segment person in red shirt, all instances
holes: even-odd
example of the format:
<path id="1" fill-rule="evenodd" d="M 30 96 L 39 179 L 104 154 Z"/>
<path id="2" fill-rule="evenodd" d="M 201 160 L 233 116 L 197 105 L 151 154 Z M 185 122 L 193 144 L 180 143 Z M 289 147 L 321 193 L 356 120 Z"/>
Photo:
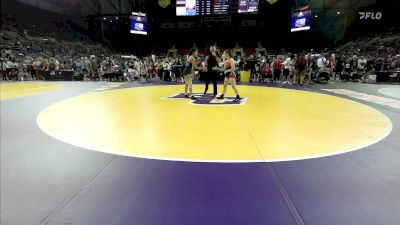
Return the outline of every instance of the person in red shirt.
<path id="1" fill-rule="evenodd" d="M 276 56 L 275 60 L 273 62 L 273 67 L 272 65 L 273 70 L 272 77 L 273 83 L 276 80 L 280 80 L 281 75 L 282 71 L 282 61 L 279 56 Z"/>
<path id="2" fill-rule="evenodd" d="M 272 76 L 272 72 L 269 64 L 268 63 L 266 64 L 265 65 L 263 69 L 263 75 L 262 82 L 264 82 L 266 78 L 267 79 L 270 78 L 271 74 Z"/>
<path id="3" fill-rule="evenodd" d="M 331 77 L 332 73 L 333 75 L 333 68 L 335 68 L 335 61 L 332 55 L 329 59 L 326 68 L 327 66 L 327 71 Z"/>
<path id="4" fill-rule="evenodd" d="M 226 60 L 224 68 L 214 67 L 212 69 L 217 71 L 224 72 L 225 75 L 223 93 L 216 99 L 224 99 L 224 96 L 226 92 L 227 86 L 230 84 L 236 94 L 236 99 L 235 97 L 234 102 L 240 102 L 241 98 L 239 94 L 238 90 L 236 86 L 236 75 L 235 70 L 236 70 L 234 61 L 232 58 L 232 51 L 230 50 L 225 50 L 224 53 Z"/>

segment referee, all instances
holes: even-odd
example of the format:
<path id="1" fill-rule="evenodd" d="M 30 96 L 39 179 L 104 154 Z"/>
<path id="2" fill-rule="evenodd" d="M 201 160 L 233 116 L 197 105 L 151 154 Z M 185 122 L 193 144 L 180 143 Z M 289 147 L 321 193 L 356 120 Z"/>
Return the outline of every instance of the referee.
<path id="1" fill-rule="evenodd" d="M 220 58 L 217 52 L 216 51 L 216 47 L 214 46 L 210 46 L 208 53 L 207 51 L 206 63 L 207 71 L 208 71 L 206 75 L 206 83 L 205 88 L 204 95 L 207 93 L 210 82 L 214 83 L 213 84 L 213 97 L 216 97 L 217 95 L 217 87 L 218 71 L 212 70 L 213 67 L 218 67 L 220 62 L 221 62 Z"/>

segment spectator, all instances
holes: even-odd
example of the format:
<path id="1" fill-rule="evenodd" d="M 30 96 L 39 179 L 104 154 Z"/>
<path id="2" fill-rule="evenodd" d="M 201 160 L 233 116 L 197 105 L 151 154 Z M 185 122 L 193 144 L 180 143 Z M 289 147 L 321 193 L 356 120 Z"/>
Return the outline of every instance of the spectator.
<path id="1" fill-rule="evenodd" d="M 298 82 L 300 82 L 297 84 L 303 85 L 304 79 L 304 72 L 306 68 L 306 61 L 304 55 L 301 54 L 297 59 L 295 69 L 296 70 L 295 75 L 295 83 Z"/>
<path id="2" fill-rule="evenodd" d="M 277 55 L 273 62 L 273 67 L 272 65 L 273 71 L 273 79 L 272 77 L 273 82 L 276 80 L 280 81 L 279 80 L 281 79 L 282 67 L 282 61 L 280 57 L 280 56 Z"/>
<path id="3" fill-rule="evenodd" d="M 334 71 L 334 79 L 335 81 L 337 76 L 339 78 L 342 73 L 344 69 L 344 64 L 343 60 L 341 56 L 338 56 L 338 57 Z"/>
<path id="4" fill-rule="evenodd" d="M 290 71 L 292 65 L 292 61 L 290 53 L 285 60 L 283 64 L 284 69 L 283 74 L 283 78 L 287 80 L 289 79 Z"/>

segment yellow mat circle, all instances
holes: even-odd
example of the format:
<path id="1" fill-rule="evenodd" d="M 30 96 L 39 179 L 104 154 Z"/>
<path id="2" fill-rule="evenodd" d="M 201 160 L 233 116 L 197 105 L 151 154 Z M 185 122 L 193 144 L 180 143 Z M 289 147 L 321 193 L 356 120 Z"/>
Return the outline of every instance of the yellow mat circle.
<path id="1" fill-rule="evenodd" d="M 40 128 L 49 135 L 64 142 L 87 149 L 110 153 L 137 157 L 186 161 L 239 162 L 280 161 L 310 158 L 333 155 L 359 149 L 377 142 L 387 136 L 393 128 L 390 120 L 377 110 L 357 102 L 333 96 L 296 90 L 249 86 L 238 86 L 241 94 L 248 97 L 247 104 L 239 106 L 223 106 L 213 107 L 189 104 L 187 99 L 163 99 L 163 97 L 182 92 L 183 85 L 171 85 L 121 89 L 84 95 L 56 103 L 43 110 L 37 119 Z M 194 86 L 195 91 L 202 92 L 203 86 Z M 230 91 L 226 95 L 233 95 Z"/>
<path id="2" fill-rule="evenodd" d="M 59 84 L 40 82 L 12 82 L 8 83 L 0 83 L 0 99 L 2 100 L 28 96 L 45 93 L 51 91 L 59 89 L 63 87 L 63 86 Z"/>

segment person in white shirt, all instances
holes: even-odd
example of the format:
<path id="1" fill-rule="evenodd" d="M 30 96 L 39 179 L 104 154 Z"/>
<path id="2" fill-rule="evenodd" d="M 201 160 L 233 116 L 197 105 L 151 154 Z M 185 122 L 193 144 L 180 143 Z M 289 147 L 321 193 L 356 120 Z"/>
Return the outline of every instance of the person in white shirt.
<path id="1" fill-rule="evenodd" d="M 165 75 L 166 75 L 165 80 L 171 81 L 172 79 L 171 70 L 172 72 L 172 60 L 168 58 L 167 60 L 166 58 L 165 65 L 165 69 L 164 67 Z"/>
<path id="2" fill-rule="evenodd" d="M 367 60 L 363 57 L 362 56 L 359 60 L 358 58 L 357 68 L 359 71 L 364 72 L 366 64 L 367 64 Z"/>
<path id="3" fill-rule="evenodd" d="M 367 59 L 366 61 L 365 57 L 360 57 L 357 62 L 357 67 L 358 73 L 357 71 L 358 78 L 359 78 L 363 77 L 363 82 L 366 82 L 367 80 L 366 68 L 365 68 L 367 63 Z"/>
<path id="4" fill-rule="evenodd" d="M 54 66 L 56 71 L 59 71 L 60 69 L 60 64 L 58 60 L 56 58 L 54 61 Z"/>
<path id="5" fill-rule="evenodd" d="M 168 80 L 169 70 L 168 72 L 168 67 L 169 61 L 168 63 L 168 58 L 165 58 L 163 62 L 162 61 L 163 70 L 162 79 L 164 82 L 167 78 Z"/>
<path id="6" fill-rule="evenodd" d="M 12 61 L 8 60 L 6 60 L 3 64 L 3 70 L 6 70 L 4 71 L 9 70 L 14 66 L 14 63 Z"/>
<path id="7" fill-rule="evenodd" d="M 328 62 L 327 61 L 326 57 L 323 55 L 321 55 L 317 60 L 317 65 L 319 72 L 318 70 L 317 80 L 320 80 L 320 78 L 324 78 L 325 80 L 329 80 L 329 73 L 326 67 Z"/>
<path id="8" fill-rule="evenodd" d="M 171 81 L 172 79 L 172 66 L 173 64 L 172 59 L 170 59 L 167 64 L 167 68 L 169 80 Z"/>
<path id="9" fill-rule="evenodd" d="M 140 70 L 140 61 L 135 59 L 133 65 L 134 69 L 139 72 Z"/>
<path id="10" fill-rule="evenodd" d="M 284 62 L 283 65 L 284 69 L 283 74 L 284 79 L 288 79 L 287 80 L 289 79 L 291 64 L 291 55 L 290 53 Z"/>
<path id="11" fill-rule="evenodd" d="M 291 59 L 289 69 L 289 76 L 287 80 L 290 83 L 288 84 L 293 84 L 295 83 L 294 78 L 294 76 L 296 72 L 295 67 L 297 60 L 297 55 L 294 55 Z"/>
<path id="12" fill-rule="evenodd" d="M 13 77 L 12 76 L 13 71 L 12 71 L 15 66 L 15 65 L 11 60 L 7 59 L 3 64 L 3 69 L 5 72 L 5 79 L 8 80 Z"/>
<path id="13" fill-rule="evenodd" d="M 327 62 L 326 58 L 322 55 L 317 59 L 317 65 L 321 72 L 324 70 Z"/>

